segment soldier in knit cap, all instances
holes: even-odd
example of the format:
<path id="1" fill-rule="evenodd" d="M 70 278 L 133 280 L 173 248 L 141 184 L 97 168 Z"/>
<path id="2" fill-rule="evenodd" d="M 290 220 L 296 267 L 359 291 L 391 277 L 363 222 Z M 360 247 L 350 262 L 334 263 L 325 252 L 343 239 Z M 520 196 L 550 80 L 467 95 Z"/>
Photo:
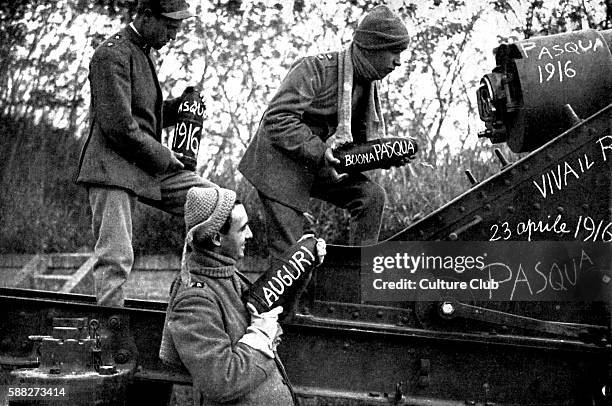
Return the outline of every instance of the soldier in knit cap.
<path id="1" fill-rule="evenodd" d="M 277 319 L 283 308 L 277 307 L 260 315 L 252 305 L 243 303 L 243 295 L 251 283 L 234 265 L 244 256 L 245 241 L 252 236 L 244 206 L 237 200 L 234 191 L 220 188 L 192 188 L 187 195 L 184 214 L 187 232 L 180 274 L 172 285 L 160 349 L 160 357 L 166 364 L 178 368 L 185 367 L 193 378 L 194 405 L 292 405 L 296 401 L 287 376 L 276 352 L 279 337 L 282 332 Z M 321 262 L 325 248 L 323 240 L 317 250 Z"/>
<path id="2" fill-rule="evenodd" d="M 333 166 L 340 163 L 333 155 L 331 147 L 349 141 L 357 143 L 384 137 L 385 127 L 379 99 L 378 82 L 401 64 L 400 54 L 408 48 L 409 36 L 403 21 L 386 6 L 376 6 L 364 17 L 354 34 L 353 40 L 346 50 L 302 58 L 293 65 L 265 112 L 258 129 L 239 165 L 239 169 L 258 191 L 265 213 L 268 240 L 272 263 L 302 234 L 302 214 L 306 212 L 310 196 L 332 203 L 349 211 L 351 216 L 349 243 L 355 245 L 375 244 L 378 240 L 385 199 L 385 191 L 363 174 L 340 175 Z"/>

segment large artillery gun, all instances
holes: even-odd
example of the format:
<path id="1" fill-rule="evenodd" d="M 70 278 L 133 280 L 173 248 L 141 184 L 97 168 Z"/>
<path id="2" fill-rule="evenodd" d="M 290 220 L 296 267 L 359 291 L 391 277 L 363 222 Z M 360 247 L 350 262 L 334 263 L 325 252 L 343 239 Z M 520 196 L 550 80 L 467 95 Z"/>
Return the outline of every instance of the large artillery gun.
<path id="1" fill-rule="evenodd" d="M 408 302 L 364 302 L 361 276 L 362 247 L 330 245 L 325 263 L 316 273 L 297 307 L 297 314 L 283 326 L 285 333 L 279 350 L 303 404 L 488 405 L 599 405 L 611 404 L 611 301 L 554 302 L 481 302 L 464 297 Z M 386 241 L 499 241 L 537 241 L 610 243 L 612 236 L 612 58 L 610 51 L 612 32 L 591 30 L 532 39 L 498 47 L 496 54 L 497 67 L 483 78 L 478 94 L 480 114 L 487 128 L 483 134 L 495 143 L 506 142 L 513 151 L 526 154 L 511 164 L 498 152 L 500 172 L 486 180 L 473 180 L 472 188 Z M 112 404 L 123 396 L 127 403 L 165 404 L 168 387 L 175 383 L 190 384 L 189 375 L 163 366 L 157 357 L 165 311 L 165 303 L 128 300 L 125 308 L 99 308 L 93 296 L 12 289 L 0 290 L 0 361 L 3 367 L 1 384 L 28 382 L 38 384 L 67 380 L 73 368 L 86 377 L 77 382 L 75 392 L 89 390 L 100 404 Z M 137 363 L 120 343 L 107 345 L 109 365 L 84 373 L 93 364 L 89 355 L 101 348 L 83 336 L 85 330 L 107 331 L 110 342 L 121 343 L 121 321 L 129 318 L 139 354 Z M 611 266 L 597 271 L 601 284 L 612 284 Z M 66 344 L 86 350 L 64 362 Z M 102 321 L 92 326 L 91 318 Z M 93 404 L 87 399 L 80 404 Z"/>

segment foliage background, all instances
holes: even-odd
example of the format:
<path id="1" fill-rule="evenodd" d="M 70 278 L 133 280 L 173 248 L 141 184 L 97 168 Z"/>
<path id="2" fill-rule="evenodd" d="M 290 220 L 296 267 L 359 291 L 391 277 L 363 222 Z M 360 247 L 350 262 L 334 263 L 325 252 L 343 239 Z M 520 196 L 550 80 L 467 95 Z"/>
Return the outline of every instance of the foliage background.
<path id="1" fill-rule="evenodd" d="M 86 191 L 73 183 L 80 146 L 87 132 L 89 95 L 88 64 L 95 47 L 133 18 L 136 2 L 125 0 L 1 0 L 0 9 L 0 252 L 23 253 L 89 251 L 94 247 Z M 391 134 L 411 134 L 421 147 L 418 165 L 370 174 L 387 190 L 388 200 L 381 238 L 388 237 L 470 188 L 462 170 L 470 169 L 479 180 L 499 170 L 490 142 L 476 138 L 479 127 L 474 97 L 480 77 L 495 67 L 491 50 L 498 42 L 585 28 L 611 29 L 612 1 L 558 0 L 554 1 L 460 0 L 402 1 L 387 1 L 406 20 L 412 38 L 403 66 L 383 82 L 383 102 Z M 199 172 L 222 186 L 236 189 L 247 206 L 256 235 L 249 254 L 265 255 L 263 229 L 256 194 L 235 168 L 256 127 L 260 117 L 290 65 L 300 56 L 338 49 L 348 43 L 361 15 L 381 1 L 247 0 L 191 0 L 191 4 L 199 18 L 190 19 L 176 41 L 156 55 L 164 96 L 177 97 L 188 83 L 201 86 L 208 93 L 206 131 L 199 159 Z M 135 250 L 139 253 L 180 253 L 183 235 L 182 220 L 139 204 L 134 221 Z M 322 202 L 312 202 L 310 211 L 318 219 L 318 231 L 331 241 L 342 242 L 347 238 L 348 214 Z M 518 158 L 502 147 L 510 161 Z"/>

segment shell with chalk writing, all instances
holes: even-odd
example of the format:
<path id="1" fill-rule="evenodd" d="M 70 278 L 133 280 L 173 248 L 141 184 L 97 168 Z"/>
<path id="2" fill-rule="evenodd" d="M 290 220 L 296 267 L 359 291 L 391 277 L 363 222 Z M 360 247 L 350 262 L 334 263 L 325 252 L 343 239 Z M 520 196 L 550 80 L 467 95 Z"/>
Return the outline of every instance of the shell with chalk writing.
<path id="1" fill-rule="evenodd" d="M 317 238 L 313 235 L 305 235 L 297 243 L 288 249 L 274 266 L 261 275 L 252 285 L 246 293 L 245 300 L 254 305 L 258 312 L 266 312 L 277 306 L 283 306 L 286 311 L 297 298 L 310 279 L 310 275 L 315 268 L 320 265 L 320 251 Z"/>
<path id="2" fill-rule="evenodd" d="M 206 109 L 200 90 L 190 85 L 183 93 L 180 100 L 177 111 L 177 119 L 170 146 L 176 157 L 185 165 L 185 169 L 191 170 L 195 170 L 202 132 L 204 117 L 204 113 Z"/>
<path id="3" fill-rule="evenodd" d="M 408 163 L 407 157 L 413 157 L 418 151 L 418 147 L 414 139 L 403 137 L 388 137 L 374 140 L 363 143 L 346 143 L 333 150 L 333 155 L 342 162 L 335 167 L 340 172 L 346 173 L 357 172 L 361 172 L 369 170 L 382 168 L 387 169 L 393 166 L 401 166 Z"/>

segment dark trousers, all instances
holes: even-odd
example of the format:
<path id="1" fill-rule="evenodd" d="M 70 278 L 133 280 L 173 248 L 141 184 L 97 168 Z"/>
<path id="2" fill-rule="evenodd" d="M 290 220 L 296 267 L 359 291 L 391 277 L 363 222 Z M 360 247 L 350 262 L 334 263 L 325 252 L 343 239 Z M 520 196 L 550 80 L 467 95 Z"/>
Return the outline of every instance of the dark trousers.
<path id="1" fill-rule="evenodd" d="M 352 175 L 340 183 L 331 183 L 315 182 L 311 192 L 311 196 L 331 203 L 350 212 L 350 221 L 349 244 L 354 245 L 368 245 L 375 244 L 378 240 L 385 201 L 385 193 L 383 188 L 362 174 Z M 294 245 L 303 233 L 303 213 L 293 208 L 259 193 L 264 211 L 268 246 L 270 253 L 272 266 L 290 246 Z"/>

